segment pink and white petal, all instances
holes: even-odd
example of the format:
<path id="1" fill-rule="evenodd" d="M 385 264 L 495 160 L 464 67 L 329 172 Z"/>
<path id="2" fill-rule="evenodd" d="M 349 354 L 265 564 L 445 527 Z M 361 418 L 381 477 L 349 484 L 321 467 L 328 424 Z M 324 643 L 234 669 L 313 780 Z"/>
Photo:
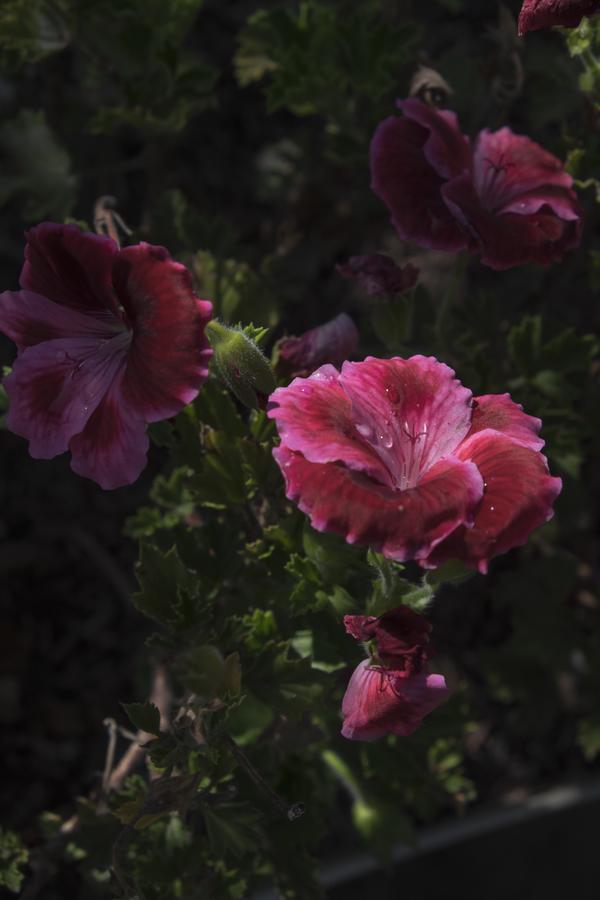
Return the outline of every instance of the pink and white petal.
<path id="1" fill-rule="evenodd" d="M 559 187 L 565 189 L 572 188 L 573 178 L 565 171 L 561 161 L 526 136 L 514 134 L 507 126 L 495 132 L 484 129 L 478 136 L 474 151 L 474 182 L 476 191 L 484 208 L 491 212 L 504 210 L 521 195 L 527 195 L 533 192 L 542 193 L 544 188 Z"/>
<path id="2" fill-rule="evenodd" d="M 540 450 L 544 445 L 544 440 L 538 436 L 542 423 L 540 419 L 525 413 L 522 406 L 514 402 L 508 393 L 503 394 L 483 395 L 474 398 L 471 427 L 468 433 L 467 438 L 478 432 L 489 428 L 502 433 L 517 442 L 534 450 Z"/>
<path id="3" fill-rule="evenodd" d="M 20 351 L 46 341 L 62 338 L 70 338 L 109 339 L 124 329 L 124 325 L 115 317 L 98 318 L 54 302 L 39 294 L 24 290 L 16 292 L 5 292 L 0 295 L 0 330 L 15 342 Z"/>
<path id="4" fill-rule="evenodd" d="M 476 465 L 459 461 L 451 457 L 438 462 L 424 477 L 417 488 L 405 491 L 395 491 L 378 484 L 364 475 L 334 463 L 321 464 L 308 461 L 301 455 L 282 445 L 273 452 L 286 481 L 286 495 L 309 517 L 314 528 L 320 531 L 331 531 L 342 535 L 348 543 L 370 546 L 390 558 L 400 561 L 428 556 L 437 544 L 462 525 L 470 526 L 483 492 L 483 482 Z"/>
<path id="5" fill-rule="evenodd" d="M 71 467 L 78 474 L 96 481 L 103 489 L 110 490 L 133 483 L 137 479 L 147 463 L 148 440 L 144 418 L 128 404 L 122 394 L 122 374 L 115 379 L 81 432 L 72 439 L 70 445 L 72 456 Z"/>
<path id="6" fill-rule="evenodd" d="M 190 274 L 185 266 L 173 260 L 164 248 L 141 243 L 120 251 L 113 266 L 113 282 L 118 297 L 126 312 L 133 334 L 123 386 L 123 394 L 130 406 L 141 414 L 147 422 L 155 422 L 174 415 L 195 398 L 208 374 L 208 365 L 212 352 L 204 332 L 212 312 L 211 302 L 199 299 L 194 293 Z"/>
<path id="7" fill-rule="evenodd" d="M 129 334 L 123 333 L 107 341 L 88 338 L 75 338 L 47 341 L 25 350 L 15 361 L 12 372 L 4 381 L 10 403 L 7 425 L 11 431 L 29 440 L 29 451 L 32 457 L 49 459 L 67 450 L 71 438 L 82 430 L 124 363 Z"/>
<path id="8" fill-rule="evenodd" d="M 278 431 L 286 448 L 302 453 L 305 459 L 314 463 L 328 463 L 341 462 L 350 469 L 364 473 L 383 485 L 393 485 L 392 477 L 372 445 L 363 435 L 360 423 L 355 423 L 350 400 L 341 386 L 339 372 L 332 366 L 328 364 L 321 367 L 308 378 L 295 378 L 289 386 L 276 389 L 269 399 L 268 416 L 276 421 Z M 364 434 L 371 434 L 369 429 Z"/>
<path id="9" fill-rule="evenodd" d="M 425 472 L 438 460 L 451 454 L 468 432 L 471 422 L 472 393 L 457 380 L 452 369 L 432 357 L 414 356 L 408 359 L 379 359 L 371 357 L 360 363 L 345 362 L 339 380 L 342 388 L 352 405 L 352 418 L 363 435 L 371 444 L 393 478 L 393 486 L 401 490 L 414 487 Z"/>
<path id="10" fill-rule="evenodd" d="M 581 21 L 584 16 L 590 16 L 600 11 L 600 0 L 524 0 L 518 22 L 518 32 L 520 36 L 528 31 L 537 30 L 553 26 L 576 27 Z"/>
<path id="11" fill-rule="evenodd" d="M 407 736 L 417 729 L 425 716 L 448 698 L 448 692 L 443 677 L 438 675 L 427 675 L 424 671 L 407 677 L 397 675 L 394 671 L 372 666 L 369 660 L 365 660 L 358 665 L 350 679 L 342 703 L 343 724 L 342 735 L 348 739 L 369 741 L 376 740 L 388 734 Z"/>
<path id="12" fill-rule="evenodd" d="M 444 179 L 450 179 L 472 168 L 472 156 L 469 138 L 461 132 L 457 115 L 453 111 L 434 108 L 415 97 L 396 102 L 406 118 L 415 122 L 427 130 L 428 136 L 423 147 L 424 156 L 436 172 Z"/>
<path id="13" fill-rule="evenodd" d="M 118 317 L 118 310 L 111 284 L 112 263 L 119 249 L 114 241 L 106 237 L 82 231 L 75 225 L 63 225 L 47 222 L 31 228 L 26 234 L 25 263 L 21 273 L 20 284 L 23 289 L 42 295 L 58 304 L 103 318 L 107 314 Z"/>
<path id="14" fill-rule="evenodd" d="M 387 206 L 391 215 L 391 222 L 402 239 L 412 241 L 426 248 L 451 251 L 457 251 L 468 247 L 471 241 L 443 200 L 440 190 L 445 180 L 435 169 L 426 157 L 425 146 L 432 135 L 429 130 L 411 119 L 392 116 L 380 123 L 372 140 L 370 149 L 371 187 Z"/>
<path id="15" fill-rule="evenodd" d="M 457 558 L 485 573 L 490 559 L 526 543 L 532 531 L 553 517 L 553 505 L 562 488 L 561 479 L 550 475 L 545 457 L 540 452 L 527 447 L 496 431 L 489 429 L 475 433 L 458 448 L 457 455 L 476 464 L 484 480 L 484 495 L 471 530 L 459 530 L 446 541 L 438 545 L 426 561 L 426 565 L 436 566 L 449 559 Z"/>

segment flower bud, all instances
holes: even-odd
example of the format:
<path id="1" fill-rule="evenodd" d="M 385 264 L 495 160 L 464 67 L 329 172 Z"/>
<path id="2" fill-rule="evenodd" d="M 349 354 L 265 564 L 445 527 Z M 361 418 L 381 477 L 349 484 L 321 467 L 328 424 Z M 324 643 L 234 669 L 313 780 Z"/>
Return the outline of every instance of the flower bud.
<path id="1" fill-rule="evenodd" d="M 255 342 L 240 329 L 227 326 L 213 319 L 205 331 L 213 350 L 213 363 L 218 375 L 237 398 L 245 405 L 252 408 L 259 408 L 264 405 L 264 399 L 274 391 L 276 386 L 275 378 L 269 363 Z"/>

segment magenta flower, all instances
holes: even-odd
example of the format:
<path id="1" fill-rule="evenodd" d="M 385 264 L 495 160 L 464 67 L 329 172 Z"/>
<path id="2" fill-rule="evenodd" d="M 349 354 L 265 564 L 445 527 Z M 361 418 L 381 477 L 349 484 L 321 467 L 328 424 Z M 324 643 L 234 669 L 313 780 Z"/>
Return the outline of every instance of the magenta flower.
<path id="1" fill-rule="evenodd" d="M 420 725 L 423 718 L 447 699 L 449 693 L 443 676 L 429 673 L 426 662 L 432 655 L 429 639 L 430 625 L 424 617 L 402 605 L 381 617 L 345 616 L 344 621 L 347 632 L 358 640 L 376 640 L 377 655 L 360 663 L 351 677 L 342 704 L 343 721 L 342 734 L 349 739 L 371 741 L 389 734 L 409 735 Z"/>
<path id="2" fill-rule="evenodd" d="M 372 188 L 390 209 L 392 222 L 400 237 L 431 249 L 480 253 L 482 262 L 495 269 L 503 269 L 529 262 L 547 264 L 562 259 L 566 251 L 580 244 L 582 212 L 572 187 L 573 180 L 556 158 L 525 136 L 516 135 L 507 127 L 496 132 L 482 131 L 471 148 L 469 141 L 460 131 L 456 115 L 448 110 L 436 110 L 416 98 L 397 102 L 404 117 L 389 117 L 378 126 L 371 145 Z"/>
<path id="3" fill-rule="evenodd" d="M 147 448 L 146 423 L 168 419 L 194 399 L 208 372 L 209 348 L 203 332 L 212 310 L 210 302 L 196 298 L 187 268 L 171 259 L 166 249 L 143 243 L 120 250 L 111 239 L 80 231 L 76 226 L 44 223 L 28 231 L 25 262 L 20 279 L 21 291 L 0 293 L 0 329 L 18 345 L 18 355 L 11 373 L 4 382 L 11 403 L 6 425 L 15 433 L 28 439 L 31 457 L 48 459 L 70 449 L 72 470 L 99 483 L 105 490 L 134 482 L 145 466 Z"/>
<path id="4" fill-rule="evenodd" d="M 449 558 L 457 558 L 485 573 L 490 559 L 526 542 L 531 532 L 552 517 L 552 505 L 561 488 L 561 480 L 550 476 L 538 433 L 541 422 L 527 414 L 505 394 L 476 397 L 455 378 L 452 369 L 432 358 L 416 356 L 406 359 L 368 359 L 359 363 L 344 363 L 339 373 L 332 365 L 323 366 L 308 378 L 299 378 L 272 393 L 268 415 L 275 420 L 282 442 L 273 452 L 284 476 L 287 496 L 309 516 L 314 529 L 339 533 L 350 543 L 369 545 L 395 561 L 414 559 L 427 569 Z"/>
<path id="5" fill-rule="evenodd" d="M 277 344 L 277 357 L 275 368 L 279 374 L 288 377 L 309 374 L 325 363 L 339 365 L 356 351 L 359 340 L 359 333 L 352 319 L 346 313 L 341 313 L 333 319 L 304 333 L 299 337 L 285 337 Z"/>
<path id="6" fill-rule="evenodd" d="M 600 0 L 524 0 L 518 22 L 519 35 L 523 35 L 525 32 L 554 26 L 577 27 L 584 16 L 590 16 L 600 11 Z"/>
<path id="7" fill-rule="evenodd" d="M 345 278 L 355 279 L 366 294 L 372 297 L 390 297 L 404 293 L 416 285 L 420 269 L 409 263 L 403 267 L 398 266 L 389 256 L 378 253 L 364 255 L 350 257 L 346 263 L 336 265 L 337 271 Z"/>

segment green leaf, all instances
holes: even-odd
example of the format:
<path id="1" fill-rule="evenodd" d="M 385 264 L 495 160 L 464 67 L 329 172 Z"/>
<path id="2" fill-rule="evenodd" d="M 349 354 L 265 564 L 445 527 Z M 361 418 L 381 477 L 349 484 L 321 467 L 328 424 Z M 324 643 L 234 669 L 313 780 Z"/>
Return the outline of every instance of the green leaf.
<path id="1" fill-rule="evenodd" d="M 123 703 L 121 704 L 130 720 L 137 729 L 158 736 L 160 735 L 160 713 L 157 707 L 153 703 L 147 702 L 142 703 Z"/>
<path id="2" fill-rule="evenodd" d="M 5 888 L 14 893 L 19 893 L 24 876 L 22 869 L 28 861 L 29 853 L 22 843 L 20 837 L 14 832 L 0 828 L 0 886 Z"/>
<path id="3" fill-rule="evenodd" d="M 255 852 L 264 844 L 264 838 L 260 825 L 260 813 L 248 805 L 241 803 L 229 803 L 212 806 L 207 803 L 202 803 L 201 807 L 211 847 L 217 858 L 221 857 L 239 859 L 248 853 Z"/>
<path id="4" fill-rule="evenodd" d="M 175 546 L 164 552 L 151 542 L 143 541 L 140 547 L 140 557 L 136 571 L 141 590 L 132 597 L 134 604 L 139 611 L 162 624 L 176 624 L 180 614 L 178 608 L 183 594 L 195 596 L 199 586 L 198 579 L 195 574 L 186 568 L 182 562 Z"/>

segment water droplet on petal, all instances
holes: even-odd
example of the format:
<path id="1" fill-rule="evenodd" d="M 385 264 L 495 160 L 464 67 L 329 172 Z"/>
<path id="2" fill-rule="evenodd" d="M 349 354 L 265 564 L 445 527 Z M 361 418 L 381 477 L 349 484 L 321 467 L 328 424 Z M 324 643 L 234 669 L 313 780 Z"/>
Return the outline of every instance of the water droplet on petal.
<path id="1" fill-rule="evenodd" d="M 369 439 L 372 435 L 372 430 L 369 425 L 358 423 L 360 424 L 356 424 L 356 429 L 363 438 Z"/>

